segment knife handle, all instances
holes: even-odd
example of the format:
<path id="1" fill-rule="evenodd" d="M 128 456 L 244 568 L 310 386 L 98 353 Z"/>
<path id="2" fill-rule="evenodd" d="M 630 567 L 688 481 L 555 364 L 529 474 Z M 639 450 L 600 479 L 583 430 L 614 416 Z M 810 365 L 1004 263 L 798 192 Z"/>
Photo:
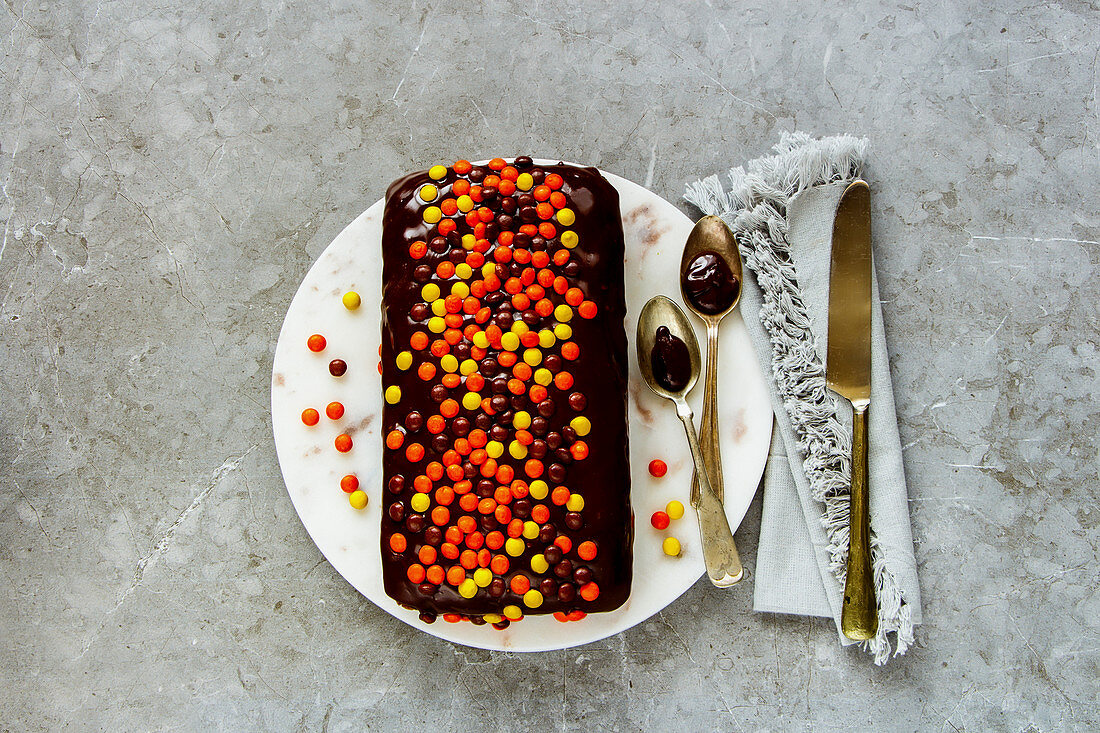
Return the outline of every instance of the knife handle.
<path id="1" fill-rule="evenodd" d="M 841 629 L 845 636 L 854 640 L 868 640 L 876 635 L 878 623 L 878 617 L 871 565 L 868 470 L 868 422 L 867 418 L 868 402 L 861 400 L 858 405 L 853 404 L 853 429 L 850 504 L 850 541 L 841 620 Z"/>

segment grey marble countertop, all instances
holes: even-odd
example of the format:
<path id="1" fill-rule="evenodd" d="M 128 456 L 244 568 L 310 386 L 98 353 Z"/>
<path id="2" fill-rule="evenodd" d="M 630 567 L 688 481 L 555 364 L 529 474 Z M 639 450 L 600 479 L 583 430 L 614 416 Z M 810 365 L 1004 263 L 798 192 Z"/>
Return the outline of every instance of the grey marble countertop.
<path id="1" fill-rule="evenodd" d="M 1100 727 L 1100 604 L 1097 367 L 1100 135 L 1097 99 L 1100 14 L 1095 3 L 836 3 L 612 2 L 581 9 L 570 3 L 251 3 L 37 2 L 8 2 L 0 13 L 0 217 L 0 406 L 0 716 L 2 729 L 396 729 L 426 724 L 507 730 L 802 729 L 1052 730 Z M 528 656 L 463 649 L 413 631 L 360 598 L 324 561 L 296 519 L 277 468 L 268 415 L 270 358 L 282 315 L 312 259 L 400 173 L 445 159 L 527 153 L 593 162 L 677 200 L 686 182 L 764 153 L 784 130 L 869 135 L 877 252 L 925 610 L 916 648 L 884 669 L 839 646 L 831 622 L 752 613 L 751 584 L 723 592 L 701 583 L 650 622 L 587 648 Z M 757 501 L 738 535 L 751 574 L 761 510 Z"/>

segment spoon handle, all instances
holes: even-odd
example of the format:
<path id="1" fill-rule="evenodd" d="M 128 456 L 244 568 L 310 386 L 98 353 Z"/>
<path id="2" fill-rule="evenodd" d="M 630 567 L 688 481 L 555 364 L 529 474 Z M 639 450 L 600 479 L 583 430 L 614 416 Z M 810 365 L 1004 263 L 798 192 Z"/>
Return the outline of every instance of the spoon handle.
<path id="1" fill-rule="evenodd" d="M 708 469 L 712 487 L 720 502 L 724 501 L 724 485 L 718 425 L 717 392 L 718 358 L 718 323 L 707 322 L 707 347 L 703 403 L 699 433 L 702 452 Z M 692 506 L 699 507 L 700 493 L 698 481 L 693 477 L 691 500 Z"/>
<path id="2" fill-rule="evenodd" d="M 682 397 L 676 400 L 677 413 L 685 427 L 698 481 L 700 485 L 700 500 L 697 508 L 700 526 L 702 552 L 709 579 L 717 587 L 729 587 L 743 578 L 743 569 L 732 533 L 721 502 L 714 492 L 693 422 L 693 412 Z"/>

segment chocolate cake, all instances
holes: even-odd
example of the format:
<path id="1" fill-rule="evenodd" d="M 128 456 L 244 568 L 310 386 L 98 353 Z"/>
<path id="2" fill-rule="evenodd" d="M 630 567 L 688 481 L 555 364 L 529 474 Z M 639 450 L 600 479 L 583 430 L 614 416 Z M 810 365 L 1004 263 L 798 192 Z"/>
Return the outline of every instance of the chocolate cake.
<path id="1" fill-rule="evenodd" d="M 594 169 L 560 164 L 542 166 L 522 156 L 509 163 L 499 157 L 482 166 L 463 161 L 407 175 L 388 188 L 383 224 L 382 380 L 385 397 L 381 555 L 386 593 L 430 622 L 438 615 L 504 627 L 526 614 L 554 613 L 562 621 L 621 607 L 631 592 L 633 527 L 627 435 L 627 346 L 624 325 L 624 243 L 617 190 Z"/>

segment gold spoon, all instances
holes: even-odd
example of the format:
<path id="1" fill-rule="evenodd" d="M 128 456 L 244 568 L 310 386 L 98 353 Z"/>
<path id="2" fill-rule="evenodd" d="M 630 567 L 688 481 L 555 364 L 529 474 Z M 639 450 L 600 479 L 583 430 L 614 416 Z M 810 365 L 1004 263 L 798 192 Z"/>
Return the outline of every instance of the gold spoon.
<path id="1" fill-rule="evenodd" d="M 737 307 L 741 296 L 742 268 L 737 244 L 728 226 L 717 216 L 705 216 L 696 223 L 686 242 L 680 266 L 680 283 L 682 296 L 689 309 L 705 323 L 707 332 L 707 349 L 703 404 L 700 428 L 700 442 L 706 464 L 710 472 L 710 482 L 720 502 L 724 501 L 724 488 L 718 424 L 717 393 L 719 325 L 722 319 Z M 701 497 L 697 471 L 692 483 L 691 504 L 697 507 Z M 732 553 L 737 565 L 736 580 L 740 580 L 743 573 L 735 545 Z"/>
<path id="2" fill-rule="evenodd" d="M 685 398 L 697 381 L 700 369 L 700 352 L 693 330 L 686 316 L 674 302 L 663 296 L 656 296 L 647 302 L 639 316 L 636 338 L 639 365 L 644 379 L 654 393 L 675 403 L 678 417 L 684 424 L 700 488 L 699 501 L 695 504 L 699 517 L 702 552 L 710 581 L 717 587 L 728 587 L 740 580 L 743 572 L 730 527 L 721 502 L 711 484 L 693 421 L 693 413 Z M 654 372 L 653 356 L 658 328 L 663 326 L 685 347 L 689 360 L 688 373 L 682 375 L 679 383 L 674 384 Z"/>

